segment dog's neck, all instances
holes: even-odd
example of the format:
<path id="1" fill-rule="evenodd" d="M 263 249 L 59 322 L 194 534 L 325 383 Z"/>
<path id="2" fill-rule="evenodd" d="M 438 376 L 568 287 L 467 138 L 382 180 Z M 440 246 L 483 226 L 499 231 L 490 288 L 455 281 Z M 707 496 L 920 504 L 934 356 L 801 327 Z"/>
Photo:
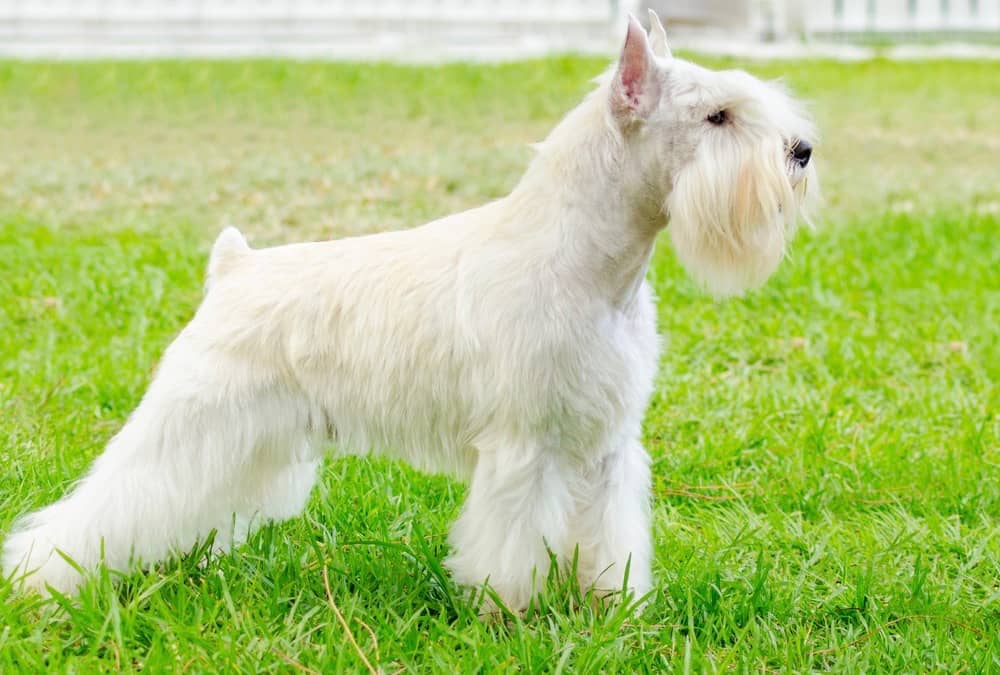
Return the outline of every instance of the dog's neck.
<path id="1" fill-rule="evenodd" d="M 650 194 L 649 182 L 642 180 L 629 180 L 634 169 L 626 163 L 627 140 L 617 126 L 607 106 L 607 86 L 601 86 L 559 124 L 539 147 L 538 154 L 518 185 L 508 198 L 524 215 L 522 222 L 556 235 L 559 247 L 554 256 L 553 266 L 594 286 L 609 302 L 623 310 L 631 309 L 644 278 L 658 232 L 666 225 L 666 218 L 662 210 L 663 196 Z"/>

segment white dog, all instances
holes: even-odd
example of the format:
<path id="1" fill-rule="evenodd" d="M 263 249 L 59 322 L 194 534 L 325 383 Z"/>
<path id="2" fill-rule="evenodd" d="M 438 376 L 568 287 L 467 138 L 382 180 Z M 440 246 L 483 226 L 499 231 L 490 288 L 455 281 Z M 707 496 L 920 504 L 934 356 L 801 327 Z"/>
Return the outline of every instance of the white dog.
<path id="1" fill-rule="evenodd" d="M 262 520 L 291 518 L 304 508 L 325 450 L 392 455 L 428 471 L 448 471 L 471 481 L 468 498 L 449 538 L 454 551 L 447 563 L 458 583 L 475 586 L 488 582 L 510 608 L 526 607 L 554 559 L 566 563 L 576 555 L 581 586 L 643 594 L 651 588 L 650 469 L 639 431 L 659 358 L 654 301 L 644 276 L 657 234 L 667 226 L 679 259 L 696 279 L 715 293 L 731 294 L 762 283 L 778 265 L 809 185 L 812 127 L 785 92 L 739 71 L 714 72 L 671 56 L 655 14 L 650 38 L 632 17 L 619 63 L 592 93 L 554 129 L 512 194 L 498 201 L 412 229 L 341 240 L 252 250 L 234 228 L 223 232 L 211 251 L 206 297 L 191 322 L 170 345 L 142 402 L 84 479 L 63 499 L 21 519 L 4 543 L 3 572 L 30 589 L 74 591 L 82 577 L 63 555 L 90 571 L 103 562 L 115 570 L 160 560 L 217 530 L 217 544 L 230 547 Z"/>

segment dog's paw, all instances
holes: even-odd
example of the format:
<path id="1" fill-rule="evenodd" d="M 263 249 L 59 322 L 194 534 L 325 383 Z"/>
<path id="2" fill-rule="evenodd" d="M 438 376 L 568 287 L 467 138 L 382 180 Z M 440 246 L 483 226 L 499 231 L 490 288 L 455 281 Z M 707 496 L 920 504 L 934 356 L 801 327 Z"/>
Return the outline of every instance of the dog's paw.
<path id="1" fill-rule="evenodd" d="M 35 592 L 45 596 L 50 594 L 50 588 L 61 593 L 74 593 L 83 581 L 83 577 L 78 567 L 70 564 L 58 551 L 50 539 L 42 532 L 42 528 L 32 528 L 13 532 L 8 537 L 4 544 L 0 564 L 4 577 L 10 580 L 14 588 L 23 592 Z"/>

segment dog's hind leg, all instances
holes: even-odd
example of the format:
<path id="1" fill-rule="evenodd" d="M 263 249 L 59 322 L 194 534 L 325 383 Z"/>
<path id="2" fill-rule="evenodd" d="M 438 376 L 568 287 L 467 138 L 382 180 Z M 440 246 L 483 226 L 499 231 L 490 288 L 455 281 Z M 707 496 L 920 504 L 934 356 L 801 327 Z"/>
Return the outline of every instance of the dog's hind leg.
<path id="1" fill-rule="evenodd" d="M 446 563 L 458 583 L 476 587 L 487 581 L 511 611 L 524 609 L 545 582 L 550 565 L 549 550 L 562 562 L 566 562 L 570 554 L 567 538 L 569 521 L 573 500 L 568 473 L 561 457 L 552 455 L 540 448 L 508 446 L 498 450 L 481 450 L 462 513 L 451 531 L 450 540 L 454 551 Z"/>
<path id="2" fill-rule="evenodd" d="M 578 497 L 578 508 L 572 523 L 573 540 L 579 544 L 578 575 L 584 592 L 592 588 L 601 595 L 627 590 L 637 600 L 651 589 L 650 490 L 650 472 L 648 455 L 639 441 L 635 440 L 603 457 L 584 476 L 583 488 Z"/>
<path id="3" fill-rule="evenodd" d="M 200 348 L 184 332 L 167 351 L 157 375 L 137 409 L 76 487 L 59 501 L 22 519 L 6 540 L 2 554 L 2 572 L 43 593 L 47 584 L 61 591 L 74 591 L 82 579 L 76 566 L 90 572 L 103 560 L 111 569 L 127 569 L 134 561 L 155 562 L 175 551 L 184 551 L 213 529 L 229 525 L 236 492 L 243 487 L 237 479 L 253 460 L 253 451 L 268 439 L 287 436 L 296 424 L 304 425 L 300 403 L 274 386 L 275 378 L 269 378 L 230 356 Z M 292 511 L 289 501 L 269 504 L 276 514 Z M 58 552 L 70 557 L 77 566 L 68 564 Z"/>
<path id="4" fill-rule="evenodd" d="M 244 468 L 239 478 L 235 480 L 229 491 L 227 501 L 213 506 L 215 518 L 228 518 L 217 527 L 218 550 L 223 550 L 244 540 L 253 530 L 267 522 L 285 520 L 299 515 L 304 509 L 314 486 L 321 461 L 314 449 L 316 444 L 307 439 L 299 442 L 291 439 L 288 444 L 275 444 L 271 447 L 259 448 L 252 463 Z M 231 534 L 225 531 L 226 526 L 232 530 Z M 211 518 L 214 513 L 207 513 L 206 517 Z"/>

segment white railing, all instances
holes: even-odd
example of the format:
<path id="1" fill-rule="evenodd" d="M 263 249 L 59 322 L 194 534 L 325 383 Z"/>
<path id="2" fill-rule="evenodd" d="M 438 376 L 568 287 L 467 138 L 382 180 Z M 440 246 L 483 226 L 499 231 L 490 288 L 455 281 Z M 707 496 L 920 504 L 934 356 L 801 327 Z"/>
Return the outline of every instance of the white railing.
<path id="1" fill-rule="evenodd" d="M 367 0 L 0 0 L 0 55 L 54 57 L 139 56 L 228 56 L 251 55 L 430 60 L 445 58 L 514 58 L 557 51 L 612 52 L 620 38 L 624 12 L 633 11 L 640 15 L 647 4 L 657 8 L 673 31 L 693 30 L 714 25 L 745 40 L 798 38 L 802 35 L 820 40 L 854 39 L 858 34 L 884 34 L 905 38 L 936 34 L 1000 41 L 1000 0 Z"/>
<path id="2" fill-rule="evenodd" d="M 464 56 L 521 56 L 554 51 L 604 51 L 608 46 L 612 27 L 620 25 L 622 4 L 613 0 L 305 0 L 0 0 L 0 54 L 53 56 L 258 55 L 311 56 L 330 58 L 397 58 L 420 60 Z"/>
<path id="3" fill-rule="evenodd" d="M 805 26 L 813 33 L 856 33 L 860 32 L 885 33 L 900 35 L 928 33 L 953 33 L 957 32 L 988 33 L 1000 33 L 1000 0 L 835 0 L 809 3 Z"/>

